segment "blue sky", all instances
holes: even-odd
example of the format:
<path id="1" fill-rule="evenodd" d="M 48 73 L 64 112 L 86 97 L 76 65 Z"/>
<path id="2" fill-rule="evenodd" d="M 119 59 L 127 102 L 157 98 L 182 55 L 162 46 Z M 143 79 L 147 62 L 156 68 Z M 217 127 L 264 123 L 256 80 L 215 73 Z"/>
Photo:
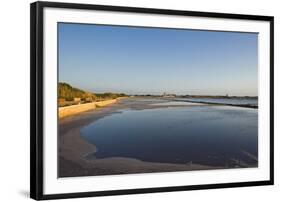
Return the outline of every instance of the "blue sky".
<path id="1" fill-rule="evenodd" d="M 122 92 L 130 94 L 160 94 L 164 93 L 208 95 L 238 95 L 243 96 L 247 95 L 254 96 L 258 95 L 258 34 L 253 33 L 221 32 L 192 30 L 113 26 L 59 23 L 59 81 L 68 83 L 76 87 L 93 92 Z"/>

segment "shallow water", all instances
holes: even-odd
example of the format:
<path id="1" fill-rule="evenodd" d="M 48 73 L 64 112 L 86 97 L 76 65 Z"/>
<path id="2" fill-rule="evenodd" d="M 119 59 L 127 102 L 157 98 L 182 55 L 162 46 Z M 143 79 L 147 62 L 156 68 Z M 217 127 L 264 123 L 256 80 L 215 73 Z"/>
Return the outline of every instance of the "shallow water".
<path id="1" fill-rule="evenodd" d="M 96 158 L 117 157 L 129 157 L 151 162 L 180 163 L 192 163 L 215 166 L 238 167 L 249 167 L 257 165 L 258 151 L 258 114 L 256 109 L 222 106 L 207 106 L 166 107 L 162 108 L 138 110 L 126 109 L 100 119 L 89 125 L 81 129 L 82 136 L 87 140 L 97 146 Z"/>

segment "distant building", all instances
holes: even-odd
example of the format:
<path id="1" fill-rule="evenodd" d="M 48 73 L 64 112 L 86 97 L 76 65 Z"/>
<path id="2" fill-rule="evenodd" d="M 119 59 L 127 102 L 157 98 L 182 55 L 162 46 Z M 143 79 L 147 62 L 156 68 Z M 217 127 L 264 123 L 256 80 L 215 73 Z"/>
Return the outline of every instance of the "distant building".
<path id="1" fill-rule="evenodd" d="M 176 94 L 169 94 L 163 93 L 162 97 L 169 98 L 177 97 L 176 96 Z"/>

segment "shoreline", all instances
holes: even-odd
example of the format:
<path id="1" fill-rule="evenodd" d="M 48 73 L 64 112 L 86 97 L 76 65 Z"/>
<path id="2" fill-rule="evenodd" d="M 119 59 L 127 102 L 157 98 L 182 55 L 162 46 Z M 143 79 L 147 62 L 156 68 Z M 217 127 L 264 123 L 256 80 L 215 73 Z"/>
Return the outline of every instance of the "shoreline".
<path id="1" fill-rule="evenodd" d="M 96 109 L 96 108 L 103 107 L 116 103 L 120 98 L 115 98 L 117 99 L 113 99 L 107 100 L 94 102 L 82 104 L 78 104 L 69 106 L 61 107 L 58 108 L 59 119 L 60 119 L 71 116 L 79 114 L 83 112 L 84 112 Z"/>
<path id="2" fill-rule="evenodd" d="M 144 105 L 138 104 L 131 106 L 129 102 L 128 106 L 121 101 L 120 103 L 103 108 L 97 108 L 94 110 L 87 111 L 76 116 L 70 116 L 60 120 L 59 129 L 59 151 L 59 158 L 58 171 L 59 169 L 58 177 L 92 176 L 105 175 L 132 174 L 142 173 L 165 172 L 187 171 L 196 170 L 223 169 L 220 167 L 215 167 L 206 165 L 192 164 L 156 163 L 158 162 L 147 162 L 132 158 L 120 157 L 113 157 L 100 159 L 90 158 L 86 158 L 94 155 L 97 149 L 95 145 L 88 142 L 81 136 L 80 129 L 87 125 L 96 121 L 99 119 L 114 113 L 118 113 L 118 110 L 128 108 L 136 109 L 147 108 Z M 159 108 L 159 106 L 149 106 L 150 109 Z"/>
<path id="3" fill-rule="evenodd" d="M 59 149 L 61 150 L 59 157 L 59 177 L 68 177 L 91 176 L 110 175 L 131 174 L 161 172 L 191 171 L 192 170 L 202 170 L 215 169 L 214 167 L 196 164 L 183 164 L 165 163 L 147 162 L 133 158 L 121 157 L 113 157 L 98 159 L 90 159 L 86 156 L 93 155 L 96 151 L 96 146 L 89 143 L 81 137 L 80 129 L 76 129 L 75 132 L 73 130 L 70 136 L 66 135 L 63 146 Z"/>
<path id="4" fill-rule="evenodd" d="M 178 101 L 191 103 L 206 104 L 210 105 L 223 106 L 227 106 L 238 107 L 247 108 L 258 109 L 258 105 L 244 104 L 237 104 L 223 103 L 219 103 L 204 101 L 200 101 L 184 100 L 171 99 L 167 99 L 165 100 L 174 101 Z"/>

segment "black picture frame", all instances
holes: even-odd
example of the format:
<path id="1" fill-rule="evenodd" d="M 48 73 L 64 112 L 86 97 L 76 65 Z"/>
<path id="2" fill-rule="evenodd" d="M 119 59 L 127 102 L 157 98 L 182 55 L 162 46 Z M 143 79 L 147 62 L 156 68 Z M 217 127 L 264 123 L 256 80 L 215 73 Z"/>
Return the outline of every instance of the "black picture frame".
<path id="1" fill-rule="evenodd" d="M 97 5 L 50 2 L 36 2 L 31 4 L 30 11 L 30 66 L 31 70 L 30 71 L 30 197 L 37 200 L 84 197 L 103 196 L 110 195 L 135 194 L 142 193 L 165 192 L 220 188 L 239 187 L 266 185 L 274 185 L 274 17 L 270 16 L 246 15 L 222 13 L 188 11 L 147 8 L 126 7 Z M 268 21 L 270 24 L 270 105 L 270 179 L 265 181 L 256 181 L 233 183 L 210 184 L 185 186 L 163 187 L 123 190 L 88 192 L 57 194 L 45 195 L 43 192 L 43 111 L 43 43 L 44 40 L 43 35 L 43 9 L 47 7 L 56 8 L 111 11 L 139 13 L 185 16 L 210 17 L 215 18 L 234 19 L 247 20 Z"/>

